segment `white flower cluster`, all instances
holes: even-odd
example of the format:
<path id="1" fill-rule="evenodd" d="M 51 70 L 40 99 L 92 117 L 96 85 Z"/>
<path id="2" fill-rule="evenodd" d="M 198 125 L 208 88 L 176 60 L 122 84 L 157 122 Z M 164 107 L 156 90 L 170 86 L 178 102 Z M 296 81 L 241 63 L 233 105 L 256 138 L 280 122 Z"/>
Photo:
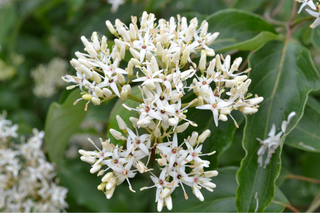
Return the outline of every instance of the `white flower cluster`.
<path id="1" fill-rule="evenodd" d="M 288 117 L 288 119 L 287 121 L 283 121 L 281 127 L 281 131 L 276 135 L 275 136 L 276 131 L 276 127 L 274 123 L 268 135 L 269 136 L 267 139 L 263 140 L 256 138 L 260 143 L 261 145 L 257 153 L 258 157 L 258 163 L 260 164 L 260 168 L 262 166 L 263 162 L 263 157 L 267 149 L 268 149 L 268 153 L 266 159 L 265 158 L 264 168 L 266 168 L 266 167 L 270 162 L 272 155 L 278 147 L 280 145 L 280 141 L 281 137 L 286 131 L 288 125 L 293 117 L 296 113 L 295 112 L 291 112 Z"/>
<path id="2" fill-rule="evenodd" d="M 209 167 L 210 162 L 202 159 L 201 156 L 214 154 L 214 152 L 207 154 L 202 154 L 201 150 L 203 141 L 209 136 L 210 131 L 206 130 L 199 137 L 197 132 L 194 132 L 178 146 L 178 138 L 177 133 L 184 131 L 187 125 L 178 126 L 174 132 L 167 132 L 165 136 L 157 136 L 153 133 L 139 135 L 135 121 L 132 122 L 135 127 L 136 133 L 129 129 L 120 116 L 117 116 L 119 127 L 125 134 L 125 136 L 117 130 L 111 129 L 110 131 L 116 139 L 125 141 L 126 149 L 121 146 L 111 144 L 109 139 L 105 141 L 99 139 L 103 149 L 98 148 L 91 139 L 87 139 L 96 147 L 97 151 L 91 151 L 79 150 L 82 161 L 92 164 L 91 173 L 98 172 L 98 176 L 103 175 L 106 171 L 111 170 L 101 178 L 102 183 L 98 187 L 99 190 L 103 191 L 108 199 L 113 196 L 116 186 L 122 183 L 126 180 L 129 185 L 129 189 L 134 192 L 129 179 L 135 177 L 137 170 L 141 173 L 149 171 L 151 174 L 150 178 L 155 184 L 150 187 L 144 187 L 139 190 L 157 187 L 156 196 L 157 208 L 160 212 L 165 204 L 170 211 L 172 208 L 172 201 L 171 194 L 179 185 L 183 189 L 186 200 L 188 197 L 184 188 L 184 184 L 191 187 L 195 196 L 203 202 L 204 198 L 200 190 L 202 187 L 212 192 L 216 185 L 211 182 L 211 178 L 219 174 L 216 170 L 203 172 L 204 167 Z M 159 177 L 152 173 L 151 168 L 147 168 L 148 163 L 152 155 L 158 163 L 162 170 Z M 148 127 L 148 130 L 158 128 L 153 124 L 154 128 Z M 142 159 L 147 159 L 145 164 Z M 172 138 L 168 137 L 173 134 Z M 104 166 L 108 168 L 101 168 Z"/>
<path id="3" fill-rule="evenodd" d="M 35 82 L 35 87 L 33 88 L 33 92 L 37 97 L 42 98 L 48 98 L 55 94 L 58 91 L 56 90 L 65 86 L 65 85 L 63 81 L 61 81 L 61 76 L 66 74 L 67 73 L 68 63 L 64 59 L 58 58 L 53 58 L 47 65 L 43 64 L 41 64 L 31 71 L 31 75 Z"/>
<path id="4" fill-rule="evenodd" d="M 320 25 L 320 4 L 317 2 L 315 5 L 313 1 L 314 0 L 296 0 L 297 2 L 302 3 L 298 12 L 299 14 L 305 6 L 308 6 L 313 10 L 307 9 L 306 10 L 310 15 L 315 17 L 317 19 L 309 26 L 312 28 L 314 28 Z"/>
<path id="5" fill-rule="evenodd" d="M 202 169 L 209 166 L 209 162 L 201 159 L 202 144 L 211 132 L 207 130 L 200 135 L 195 131 L 178 146 L 178 133 L 184 132 L 189 125 L 198 126 L 195 122 L 189 120 L 186 113 L 188 107 L 212 111 L 216 127 L 219 120 L 227 121 L 229 116 L 234 120 L 231 114 L 232 110 L 239 110 L 246 114 L 251 114 L 258 111 L 258 105 L 264 98 L 256 96 L 252 98 L 247 93 L 251 80 L 245 75 L 250 69 L 243 72 L 238 71 L 242 58 L 237 58 L 232 64 L 230 56 L 215 55 L 214 50 L 210 46 L 220 33 L 208 33 L 208 23 L 203 21 L 198 30 L 198 19 L 194 18 L 188 23 L 186 18 L 178 15 L 176 19 L 171 17 L 169 21 L 161 19 L 156 24 L 154 15 L 143 12 L 138 26 L 137 17 L 133 17 L 129 27 L 117 19 L 114 26 L 107 20 L 106 25 L 112 34 L 117 37 L 112 48 L 108 49 L 106 36 L 99 37 L 95 31 L 92 35 L 91 40 L 81 37 L 86 53 L 75 52 L 78 59 L 72 59 L 71 63 L 76 71 L 76 76 L 67 75 L 62 78 L 66 81 L 74 84 L 66 88 L 80 87 L 82 96 L 75 104 L 82 99 L 87 101 L 85 111 L 90 101 L 95 105 L 99 105 L 104 101 L 117 96 L 123 100 L 130 99 L 140 102 L 139 106 L 135 108 L 122 104 L 129 110 L 133 110 L 139 113 L 139 118 L 131 117 L 130 119 L 135 129 L 135 133 L 128 127 L 121 117 L 117 115 L 117 121 L 123 133 L 110 128 L 110 133 L 118 140 L 124 140 L 125 148 L 110 144 L 110 138 L 105 141 L 101 139 L 102 149 L 97 148 L 98 151 L 89 151 L 79 150 L 82 160 L 92 164 L 91 172 L 101 175 L 108 170 L 112 170 L 103 177 L 99 189 L 105 192 L 108 199 L 112 196 L 116 186 L 127 180 L 129 187 L 133 191 L 129 179 L 134 177 L 137 171 L 141 172 L 151 171 L 147 166 L 150 161 L 157 161 L 161 168 L 161 172 L 159 178 L 152 173 L 151 178 L 157 188 L 156 200 L 160 212 L 165 204 L 168 209 L 172 209 L 171 193 L 178 186 L 184 189 L 184 185 L 192 187 L 194 193 L 201 201 L 204 199 L 199 189 L 205 188 L 211 191 L 215 186 L 210 179 L 218 174 L 215 170 L 206 172 Z M 131 86 L 140 83 L 141 98 L 134 96 L 131 92 Z M 194 98 L 191 102 L 183 103 L 183 97 L 192 90 Z M 193 62 L 194 53 L 201 52 L 198 63 Z M 144 129 L 148 134 L 139 135 L 139 129 Z M 130 59 L 126 64 L 125 60 L 126 53 L 130 55 Z M 103 165 L 107 165 L 107 169 L 102 169 Z M 119 67 L 121 62 L 125 69 Z"/>
<path id="6" fill-rule="evenodd" d="M 66 188 L 60 186 L 53 181 L 55 174 L 53 165 L 47 161 L 41 149 L 42 142 L 44 135 L 44 131 L 33 130 L 34 135 L 25 143 L 17 144 L 9 140 L 13 137 L 17 137 L 18 136 L 16 132 L 18 126 L 16 124 L 12 126 L 10 121 L 5 119 L 4 112 L 0 117 L 0 142 L 1 140 L 0 153 L 0 211 L 9 212 L 51 212 L 64 211 L 68 206 L 65 201 L 67 190 Z"/>

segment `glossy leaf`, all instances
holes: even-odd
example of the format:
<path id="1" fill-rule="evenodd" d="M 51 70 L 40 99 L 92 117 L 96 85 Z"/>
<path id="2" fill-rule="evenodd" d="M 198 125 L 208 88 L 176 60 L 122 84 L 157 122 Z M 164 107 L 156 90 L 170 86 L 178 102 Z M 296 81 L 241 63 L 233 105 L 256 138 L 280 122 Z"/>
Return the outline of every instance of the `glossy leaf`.
<path id="1" fill-rule="evenodd" d="M 252 69 L 250 76 L 252 82 L 249 91 L 265 98 L 261 104 L 258 112 L 253 115 L 248 115 L 243 138 L 243 146 L 246 152 L 246 157 L 242 160 L 240 169 L 237 175 L 239 186 L 237 192 L 237 210 L 243 212 L 255 211 L 256 206 L 255 193 L 258 192 L 259 206 L 258 211 L 264 211 L 271 201 L 274 195 L 275 180 L 279 174 L 280 168 L 279 158 L 281 151 L 281 146 L 272 156 L 270 164 L 264 168 L 259 166 L 257 162 L 258 157 L 257 152 L 260 146 L 256 138 L 266 139 L 272 125 L 275 124 L 277 128 L 277 134 L 280 130 L 282 121 L 286 120 L 290 112 L 295 111 L 296 115 L 287 128 L 287 134 L 291 131 L 301 117 L 303 113 L 304 108 L 309 92 L 319 87 L 319 75 L 312 63 L 309 51 L 303 47 L 293 42 L 271 42 L 253 54 L 249 58 L 249 62 Z M 283 144 L 286 134 L 281 138 L 281 144 Z"/>
<path id="2" fill-rule="evenodd" d="M 271 25 L 259 16 L 252 13 L 234 9 L 226 9 L 213 14 L 206 19 L 209 25 L 208 32 L 214 33 L 215 32 L 220 32 L 218 37 L 211 46 L 216 52 L 238 49 L 239 50 L 252 50 L 258 48 L 267 42 L 273 40 L 281 39 L 283 37 L 277 34 L 272 25 Z"/>
<path id="3" fill-rule="evenodd" d="M 48 154 L 51 161 L 55 162 L 58 167 L 61 163 L 64 156 L 64 152 L 68 144 L 68 141 L 71 135 L 77 130 L 79 125 L 84 118 L 86 114 L 85 110 L 84 112 L 85 101 L 79 101 L 76 105 L 72 105 L 74 101 L 79 98 L 80 94 L 80 90 L 74 90 L 68 97 L 63 104 L 52 103 L 48 111 L 45 126 L 45 141 L 47 148 Z"/>
<path id="4" fill-rule="evenodd" d="M 173 211 L 182 212 L 237 212 L 235 199 L 235 195 L 237 187 L 237 183 L 235 178 L 238 167 L 227 167 L 218 169 L 219 175 L 216 177 L 212 178 L 212 182 L 217 185 L 216 189 L 212 192 L 207 191 L 203 188 L 201 191 L 204 197 L 204 202 L 199 201 L 191 191 L 189 187 L 186 187 L 187 192 L 189 199 L 185 200 L 182 189 L 178 188 L 174 191 L 173 196 Z M 285 197 L 277 187 L 275 190 L 276 195 L 271 205 L 267 210 L 272 211 L 283 211 L 284 207 L 288 202 Z"/>
<path id="5" fill-rule="evenodd" d="M 316 99 L 311 96 L 309 96 L 308 102 L 307 102 L 304 115 L 296 127 L 288 136 L 285 142 L 285 144 L 293 147 L 307 151 L 316 152 L 320 152 L 320 134 L 319 130 L 320 122 L 320 103 Z"/>
<path id="6" fill-rule="evenodd" d="M 239 0 L 235 0 L 237 1 L 233 1 L 236 2 L 231 6 L 234 8 L 235 8 L 248 11 L 253 11 L 257 9 L 267 2 L 266 0 L 258 0 L 260 1 L 254 0 L 245 0 L 247 1 Z"/>

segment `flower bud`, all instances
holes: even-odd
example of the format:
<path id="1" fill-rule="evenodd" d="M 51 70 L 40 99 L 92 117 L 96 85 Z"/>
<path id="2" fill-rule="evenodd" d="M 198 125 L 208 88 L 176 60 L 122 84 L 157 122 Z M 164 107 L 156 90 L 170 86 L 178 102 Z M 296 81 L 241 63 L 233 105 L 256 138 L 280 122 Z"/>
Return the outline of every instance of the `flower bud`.
<path id="1" fill-rule="evenodd" d="M 220 114 L 219 119 L 219 120 L 226 121 L 228 120 L 227 116 L 223 114 Z"/>
<path id="2" fill-rule="evenodd" d="M 83 65 L 79 66 L 81 67 L 81 69 L 85 74 L 87 79 L 89 79 L 93 77 L 93 76 L 92 72 L 85 66 Z"/>
<path id="3" fill-rule="evenodd" d="M 110 32 L 117 37 L 118 35 L 117 31 L 115 29 L 109 20 L 107 20 L 106 23 L 106 25 Z"/>
<path id="4" fill-rule="evenodd" d="M 160 137 L 161 136 L 161 132 L 159 128 L 157 128 L 154 130 L 154 134 L 156 138 Z"/>
<path id="5" fill-rule="evenodd" d="M 188 128 L 189 124 L 189 122 L 185 122 L 184 124 L 177 126 L 175 131 L 178 133 L 182 133 L 183 132 Z"/>
<path id="6" fill-rule="evenodd" d="M 109 190 L 105 192 L 106 198 L 109 199 L 112 197 L 115 190 L 115 187 L 117 186 L 112 187 L 110 190 Z"/>
<path id="7" fill-rule="evenodd" d="M 157 42 L 156 48 L 156 52 L 159 58 L 161 59 L 163 52 L 163 48 L 160 42 Z"/>
<path id="8" fill-rule="evenodd" d="M 130 79 L 133 74 L 133 64 L 131 60 L 130 60 L 128 64 L 128 66 L 126 70 L 128 72 L 128 76 Z"/>
<path id="9" fill-rule="evenodd" d="M 100 99 L 95 97 L 92 97 L 92 103 L 95 105 L 100 105 Z"/>
<path id="10" fill-rule="evenodd" d="M 192 135 L 190 139 L 189 138 L 189 143 L 191 146 L 195 146 L 196 144 L 197 139 L 198 137 L 198 133 L 194 131 L 193 133 L 192 131 Z"/>
<path id="11" fill-rule="evenodd" d="M 111 96 L 112 94 L 112 92 L 107 88 L 103 88 L 102 90 L 104 94 L 107 98 Z"/>
<path id="12" fill-rule="evenodd" d="M 177 122 L 175 118 L 169 118 L 168 121 L 169 125 L 172 126 L 176 126 L 177 124 Z"/>
<path id="13" fill-rule="evenodd" d="M 96 158 L 91 156 L 81 156 L 80 158 L 81 160 L 90 164 L 94 164 L 96 162 Z"/>
<path id="14" fill-rule="evenodd" d="M 127 127 L 127 126 L 123 119 L 118 115 L 116 115 L 116 118 L 118 125 L 121 130 L 125 130 Z"/>
<path id="15" fill-rule="evenodd" d="M 86 94 L 82 95 L 82 97 L 83 99 L 88 101 L 92 101 L 92 98 L 93 96 L 89 94 Z"/>
<path id="16" fill-rule="evenodd" d="M 99 84 L 101 81 L 101 79 L 99 75 L 96 71 L 92 71 L 93 76 L 93 80 L 97 83 L 95 84 Z"/>
<path id="17" fill-rule="evenodd" d="M 132 123 L 134 127 L 138 127 L 137 123 L 139 120 L 139 119 L 134 117 L 130 117 L 129 119 Z"/>
<path id="18" fill-rule="evenodd" d="M 264 99 L 263 97 L 255 97 L 257 98 L 248 99 L 247 102 L 249 104 L 252 106 L 256 105 L 262 102 Z"/>
<path id="19" fill-rule="evenodd" d="M 95 165 L 90 169 L 90 173 L 93 174 L 100 170 L 102 166 L 101 164 L 97 164 Z"/>
<path id="20" fill-rule="evenodd" d="M 124 136 L 118 131 L 114 129 L 110 129 L 109 131 L 113 136 L 116 140 L 125 140 Z"/>
<path id="21" fill-rule="evenodd" d="M 209 178 L 214 177 L 218 175 L 218 172 L 215 170 L 211 170 L 213 171 L 208 171 L 204 172 L 204 176 L 205 178 Z"/>
<path id="22" fill-rule="evenodd" d="M 198 138 L 198 143 L 203 143 L 206 138 L 211 134 L 211 131 L 208 129 L 204 131 Z"/>
<path id="23" fill-rule="evenodd" d="M 255 108 L 245 107 L 242 109 L 242 112 L 245 114 L 252 114 L 257 112 L 259 110 Z"/>
<path id="24" fill-rule="evenodd" d="M 140 53 L 136 50 L 131 47 L 129 48 L 131 49 L 129 49 L 132 56 L 136 59 L 140 61 Z"/>
<path id="25" fill-rule="evenodd" d="M 123 74 L 119 73 L 117 73 L 119 83 L 122 84 L 126 83 L 125 82 L 125 76 L 124 78 Z"/>
<path id="26" fill-rule="evenodd" d="M 100 88 L 96 86 L 95 88 L 95 92 L 98 97 L 103 97 L 104 93 L 103 92 Z"/>
<path id="27" fill-rule="evenodd" d="M 106 182 L 110 180 L 113 176 L 113 172 L 108 172 L 101 180 L 102 182 Z"/>

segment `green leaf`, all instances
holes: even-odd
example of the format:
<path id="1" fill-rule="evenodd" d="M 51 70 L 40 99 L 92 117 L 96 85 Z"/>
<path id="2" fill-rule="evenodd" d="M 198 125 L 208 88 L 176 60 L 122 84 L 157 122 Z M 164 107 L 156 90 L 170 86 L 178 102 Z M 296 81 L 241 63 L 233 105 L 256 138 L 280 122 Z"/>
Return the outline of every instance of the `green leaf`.
<path id="1" fill-rule="evenodd" d="M 271 25 L 259 16 L 252 13 L 234 9 L 227 9 L 213 14 L 206 19 L 209 25 L 208 32 L 214 33 L 215 32 L 220 32 L 218 37 L 211 46 L 216 52 L 231 50 L 235 49 L 242 50 L 251 50 L 256 49 L 263 45 L 267 42 L 273 40 L 278 40 L 283 38 L 283 35 L 278 35 L 272 25 Z"/>
<path id="2" fill-rule="evenodd" d="M 138 112 L 134 111 L 130 111 L 124 107 L 123 108 L 122 104 L 126 104 L 130 107 L 132 108 L 136 108 L 140 103 L 137 102 L 129 99 L 128 98 L 125 102 L 120 99 L 118 99 L 110 113 L 108 124 L 108 131 L 110 128 L 120 131 L 119 128 L 116 118 L 118 114 L 124 121 L 127 125 L 131 123 L 129 119 L 131 117 L 139 117 Z M 107 138 L 110 138 L 111 142 L 115 144 L 119 144 L 122 145 L 123 141 L 117 141 L 112 135 L 109 131 L 107 133 Z M 137 97 L 141 97 L 141 92 L 138 87 L 133 87 L 131 93 L 133 95 Z"/>
<path id="3" fill-rule="evenodd" d="M 91 166 L 86 163 L 79 160 L 81 159 L 75 159 L 77 160 L 65 161 L 58 172 L 58 174 L 62 184 L 68 187 L 68 196 L 72 196 L 78 205 L 82 205 L 88 207 L 91 211 L 104 212 L 116 212 L 139 211 L 145 211 L 147 206 L 149 205 L 148 194 L 148 190 L 140 192 L 139 188 L 146 186 L 146 181 L 148 181 L 144 179 L 136 180 L 130 180 L 133 187 L 136 191 L 136 193 L 131 192 L 126 181 L 120 185 L 116 187 L 113 197 L 109 201 L 103 192 L 98 190 L 97 187 L 101 182 L 101 179 L 103 176 L 98 177 L 94 174 L 90 174 L 89 169 L 90 171 Z"/>
<path id="4" fill-rule="evenodd" d="M 320 36 L 320 29 L 319 27 L 314 29 L 313 28 L 311 35 L 311 41 L 314 46 L 320 51 L 320 38 L 319 40 Z"/>
<path id="5" fill-rule="evenodd" d="M 227 167 L 218 169 L 219 175 L 213 178 L 212 182 L 217 185 L 216 189 L 212 193 L 204 189 L 200 190 L 204 197 L 204 202 L 199 201 L 191 191 L 189 187 L 186 187 L 187 192 L 189 199 L 185 200 L 182 189 L 178 188 L 173 192 L 173 211 L 178 212 L 237 212 L 236 203 L 236 199 L 235 195 L 237 187 L 237 183 L 235 178 L 238 167 Z M 268 209 L 270 211 L 283 211 L 284 207 L 288 202 L 285 197 L 277 187 L 275 190 L 276 195 L 272 203 Z"/>
<path id="6" fill-rule="evenodd" d="M 238 0 L 231 6 L 234 8 L 235 8 L 248 11 L 253 11 L 259 8 L 268 1 L 265 0 L 258 0 L 260 1 L 254 0 L 248 0 L 244 1 L 242 0 Z"/>
<path id="7" fill-rule="evenodd" d="M 310 95 L 305 108 L 305 111 L 303 116 L 296 127 L 287 137 L 285 144 L 293 147 L 307 151 L 316 152 L 320 152 L 320 134 L 319 130 L 320 122 L 320 103 L 316 99 L 311 96 Z"/>
<path id="8" fill-rule="evenodd" d="M 1 22 L 0 29 L 0 45 L 6 45 L 6 40 L 9 36 L 9 33 L 12 28 L 14 28 L 15 23 L 18 17 L 17 14 L 15 6 L 16 5 L 11 2 L 6 3 L 8 4 L 5 3 L 1 6 L 0 11 L 0 24 Z"/>
<path id="9" fill-rule="evenodd" d="M 71 135 L 77 130 L 79 125 L 84 118 L 86 114 L 85 110 L 84 112 L 85 101 L 80 101 L 75 105 L 72 103 L 79 97 L 80 91 L 75 89 L 68 97 L 63 104 L 52 103 L 48 111 L 45 126 L 45 141 L 47 148 L 49 157 L 51 161 L 55 162 L 58 167 L 61 163 L 64 156 L 64 152 L 68 144 L 68 141 Z"/>
<path id="10" fill-rule="evenodd" d="M 290 112 L 295 111 L 296 115 L 292 120 L 287 129 L 287 134 L 291 131 L 301 117 L 303 113 L 304 108 L 309 92 L 319 87 L 319 75 L 314 67 L 308 50 L 298 44 L 291 42 L 271 42 L 253 54 L 249 58 L 249 62 L 252 69 L 250 76 L 252 82 L 249 91 L 265 98 L 261 104 L 258 112 L 253 115 L 248 115 L 243 138 L 243 146 L 246 152 L 246 157 L 242 160 L 240 169 L 237 175 L 239 186 L 237 192 L 237 211 L 244 212 L 254 211 L 256 207 L 255 193 L 258 192 L 259 206 L 258 211 L 264 211 L 271 201 L 274 195 L 275 180 L 279 174 L 281 164 L 279 164 L 281 149 L 280 146 L 272 156 L 270 164 L 264 169 L 258 165 L 257 160 L 258 159 L 257 152 L 260 146 L 256 138 L 266 139 L 272 125 L 275 124 L 279 133 L 282 120 L 286 120 Z M 282 145 L 286 135 L 281 138 Z"/>

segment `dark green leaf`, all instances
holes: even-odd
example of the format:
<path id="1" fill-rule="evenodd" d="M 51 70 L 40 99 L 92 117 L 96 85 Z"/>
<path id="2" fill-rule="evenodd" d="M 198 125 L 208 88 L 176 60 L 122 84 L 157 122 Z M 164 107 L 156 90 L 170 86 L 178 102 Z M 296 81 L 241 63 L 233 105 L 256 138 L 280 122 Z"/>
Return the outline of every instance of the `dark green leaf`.
<path id="1" fill-rule="evenodd" d="M 235 212 L 237 211 L 235 199 L 236 199 L 235 195 L 237 186 L 236 178 L 235 178 L 238 167 L 227 167 L 218 169 L 219 175 L 213 178 L 212 182 L 213 182 L 217 185 L 216 189 L 212 192 L 202 189 L 201 191 L 204 197 L 205 198 L 203 202 L 199 201 L 192 193 L 189 187 L 186 187 L 187 193 L 190 199 L 186 200 L 184 198 L 182 189 L 178 188 L 173 192 L 173 211 L 186 212 Z M 276 195 L 273 201 L 268 210 L 271 211 L 281 211 L 284 209 L 284 205 L 289 204 L 285 197 L 277 187 L 275 190 Z"/>
<path id="2" fill-rule="evenodd" d="M 320 134 L 319 130 L 320 122 L 320 103 L 316 99 L 311 96 L 310 95 L 305 108 L 305 111 L 303 116 L 296 127 L 287 137 L 285 143 L 290 146 L 300 149 L 313 152 L 320 152 Z"/>
<path id="3" fill-rule="evenodd" d="M 217 39 L 211 46 L 216 52 L 231 50 L 235 49 L 244 50 L 250 50 L 258 48 L 267 42 L 273 40 L 281 39 L 283 36 L 277 34 L 273 26 L 257 15 L 252 13 L 234 9 L 226 9 L 213 14 L 207 18 L 209 26 L 208 32 L 214 33 L 215 31 L 220 33 Z"/>
<path id="4" fill-rule="evenodd" d="M 254 0 L 247 0 L 245 1 L 241 0 L 237 0 L 232 6 L 233 8 L 249 11 L 253 11 L 259 8 L 268 1 L 265 0 L 258 0 L 260 1 Z"/>
<path id="5" fill-rule="evenodd" d="M 250 56 L 249 60 L 252 70 L 250 75 L 252 82 L 249 89 L 253 94 L 257 94 L 265 99 L 260 106 L 259 110 L 256 114 L 247 116 L 247 122 L 243 138 L 243 146 L 246 152 L 246 156 L 241 163 L 241 167 L 237 175 L 239 186 L 237 192 L 237 207 L 238 211 L 245 212 L 254 211 L 256 207 L 255 193 L 258 192 L 259 206 L 258 211 L 263 211 L 270 203 L 274 195 L 274 190 L 275 180 L 279 174 L 280 168 L 279 158 L 281 151 L 281 147 L 276 150 L 271 159 L 270 163 L 265 169 L 257 164 L 257 154 L 260 144 L 255 138 L 266 139 L 272 125 L 275 124 L 279 133 L 282 120 L 286 120 L 290 112 L 295 111 L 296 115 L 292 120 L 287 129 L 287 134 L 292 130 L 302 116 L 307 97 L 309 92 L 319 87 L 319 75 L 312 63 L 309 51 L 303 47 L 295 43 L 289 42 L 271 42 Z M 286 135 L 282 137 L 281 142 L 282 145 Z"/>
<path id="6" fill-rule="evenodd" d="M 74 101 L 79 98 L 80 94 L 80 90 L 74 90 L 68 97 L 63 104 L 52 103 L 49 109 L 46 120 L 45 127 L 45 141 L 47 148 L 49 157 L 51 161 L 55 162 L 57 166 L 60 166 L 66 148 L 68 144 L 68 141 L 71 135 L 77 130 L 79 125 L 84 118 L 86 114 L 85 110 L 84 112 L 85 101 L 79 101 L 76 105 L 72 105 Z"/>

